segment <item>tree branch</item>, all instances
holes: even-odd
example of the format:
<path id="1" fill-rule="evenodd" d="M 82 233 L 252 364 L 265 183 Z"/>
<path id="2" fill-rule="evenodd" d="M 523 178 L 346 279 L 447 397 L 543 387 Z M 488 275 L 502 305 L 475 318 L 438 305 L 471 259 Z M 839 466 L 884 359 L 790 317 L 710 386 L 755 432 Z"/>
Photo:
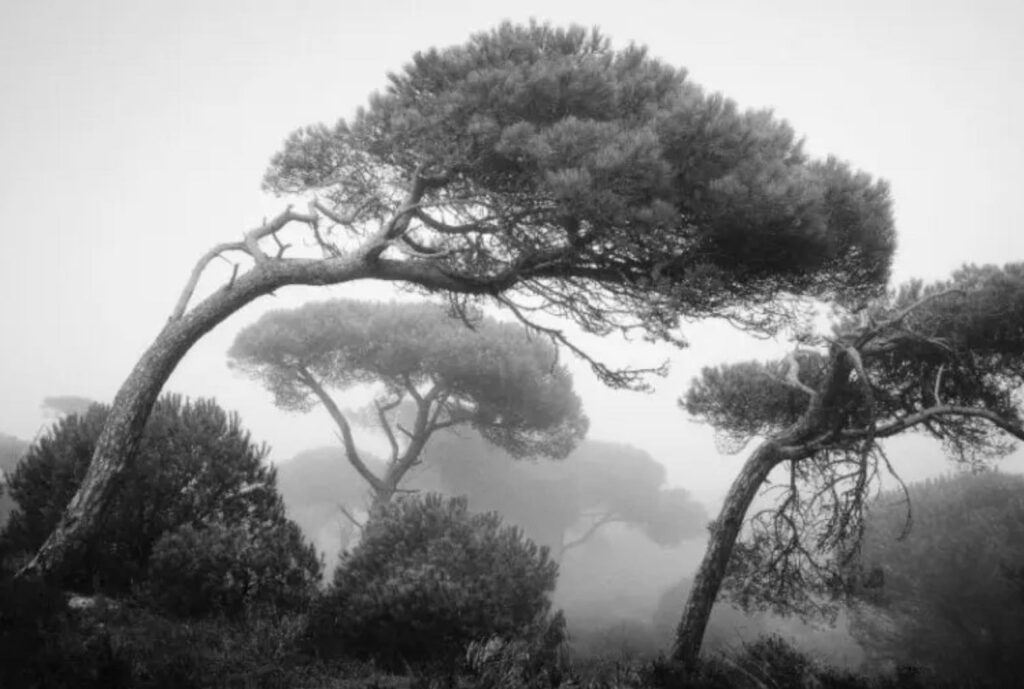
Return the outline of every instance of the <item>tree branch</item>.
<path id="1" fill-rule="evenodd" d="M 207 265 L 227 251 L 238 251 L 247 252 L 247 248 L 244 242 L 231 242 L 220 244 L 212 248 L 198 260 L 168 320 L 179 320 L 184 314 L 190 300 Z"/>
<path id="2" fill-rule="evenodd" d="M 386 415 L 386 411 L 394 408 L 398 403 L 390 405 L 382 405 L 375 400 L 374 404 L 377 411 L 379 422 L 385 433 L 389 442 L 391 449 L 391 455 L 389 463 L 394 462 L 398 459 L 400 449 L 396 438 Z"/>
<path id="3" fill-rule="evenodd" d="M 360 456 L 353 437 L 350 425 L 338 406 L 322 386 L 306 368 L 301 366 L 296 369 L 299 380 L 318 397 L 340 430 L 341 437 L 349 462 L 368 483 L 375 492 L 383 490 L 384 482 L 370 470 Z"/>
<path id="4" fill-rule="evenodd" d="M 867 438 L 870 434 L 882 438 L 894 435 L 932 419 L 947 416 L 970 417 L 984 419 L 1013 436 L 1019 440 L 1024 440 L 1024 428 L 1018 424 L 1010 421 L 998 414 L 989 410 L 951 405 L 943 405 L 928 408 L 917 413 L 908 415 L 892 421 L 887 424 L 879 426 L 873 431 L 869 429 L 861 429 L 839 432 L 839 438 L 846 440 Z"/>
<path id="5" fill-rule="evenodd" d="M 339 510 L 359 531 L 363 530 L 365 525 L 357 520 L 353 514 L 341 503 L 336 503 Z"/>
<path id="6" fill-rule="evenodd" d="M 609 523 L 626 521 L 613 512 L 609 512 L 594 521 L 588 529 L 580 536 L 568 542 L 562 544 L 559 550 L 559 560 L 564 555 L 566 551 L 572 548 L 580 546 L 590 540 L 598 530 Z"/>
<path id="7" fill-rule="evenodd" d="M 209 263 L 228 251 L 240 251 L 248 254 L 258 263 L 269 259 L 258 245 L 259 239 L 268 235 L 273 235 L 279 246 L 282 246 L 275 234 L 289 223 L 295 221 L 307 223 L 316 230 L 317 218 L 314 214 L 301 214 L 293 212 L 289 205 L 288 208 L 271 221 L 245 233 L 243 241 L 223 243 L 212 248 L 198 260 L 168 320 L 178 320 L 185 314 L 202 274 Z M 238 274 L 237 264 L 234 264 L 233 274 L 228 285 L 232 287 Z M 279 249 L 278 258 L 283 256 L 285 246 Z"/>

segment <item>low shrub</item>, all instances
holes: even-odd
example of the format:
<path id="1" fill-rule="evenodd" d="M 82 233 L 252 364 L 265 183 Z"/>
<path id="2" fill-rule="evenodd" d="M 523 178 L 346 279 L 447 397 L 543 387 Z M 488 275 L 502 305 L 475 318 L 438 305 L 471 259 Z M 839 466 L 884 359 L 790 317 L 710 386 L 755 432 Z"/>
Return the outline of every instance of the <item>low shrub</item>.
<path id="1" fill-rule="evenodd" d="M 231 526 L 216 523 L 197 528 L 191 525 L 182 526 L 162 536 L 155 546 L 149 561 L 148 581 L 145 590 L 145 597 L 159 608 L 174 615 L 192 617 L 220 614 L 237 617 L 250 607 L 290 611 L 305 609 L 315 594 L 321 567 L 314 548 L 304 542 L 297 526 L 289 521 L 256 526 L 244 523 Z"/>
<path id="2" fill-rule="evenodd" d="M 547 550 L 524 538 L 519 529 L 503 525 L 497 514 L 470 514 L 466 499 L 430 495 L 400 499 L 375 511 L 364 530 L 362 540 L 350 554 L 344 554 L 330 589 L 313 611 L 308 639 L 315 650 L 325 656 L 349 655 L 374 659 L 389 668 L 437 664 L 451 666 L 460 663 L 468 642 L 496 637 L 509 641 L 527 636 L 538 618 L 543 618 L 550 610 L 549 596 L 557 579 L 557 564 L 550 560 Z"/>

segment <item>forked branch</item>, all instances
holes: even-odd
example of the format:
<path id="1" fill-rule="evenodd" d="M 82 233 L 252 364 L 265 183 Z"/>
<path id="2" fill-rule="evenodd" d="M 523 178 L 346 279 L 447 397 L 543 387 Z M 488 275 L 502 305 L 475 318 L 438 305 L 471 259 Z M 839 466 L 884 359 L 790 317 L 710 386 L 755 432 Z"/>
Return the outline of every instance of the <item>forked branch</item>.
<path id="1" fill-rule="evenodd" d="M 316 230 L 318 217 L 314 214 L 302 214 L 293 212 L 290 205 L 286 210 L 273 219 L 246 233 L 242 241 L 223 243 L 212 248 L 198 260 L 168 320 L 177 320 L 183 317 L 200 279 L 207 266 L 215 259 L 230 251 L 238 251 L 248 254 L 257 264 L 270 259 L 258 245 L 260 238 L 272 235 L 280 248 L 276 258 L 281 259 L 287 246 L 282 244 L 275 234 L 291 222 L 304 222 Z M 233 286 L 238 273 L 236 263 L 232 276 L 226 288 Z"/>

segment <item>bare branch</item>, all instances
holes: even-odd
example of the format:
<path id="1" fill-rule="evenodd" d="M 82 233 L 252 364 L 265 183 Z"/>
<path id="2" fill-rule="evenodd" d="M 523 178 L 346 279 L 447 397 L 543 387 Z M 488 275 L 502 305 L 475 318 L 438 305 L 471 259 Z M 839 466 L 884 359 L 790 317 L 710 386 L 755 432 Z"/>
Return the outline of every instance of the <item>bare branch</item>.
<path id="1" fill-rule="evenodd" d="M 386 406 L 376 401 L 374 402 L 377 412 L 379 422 L 387 437 L 391 448 L 391 456 L 389 461 L 393 462 L 397 460 L 400 453 L 400 449 L 396 438 L 386 415 L 386 411 L 397 406 L 397 401 L 394 405 Z"/>
<path id="2" fill-rule="evenodd" d="M 355 444 L 350 425 L 344 415 L 324 388 L 306 368 L 299 366 L 296 370 L 298 379 L 318 397 L 338 427 L 348 460 L 357 471 L 370 485 L 375 492 L 383 490 L 384 486 L 383 481 L 371 471 L 362 459 Z"/>
<path id="3" fill-rule="evenodd" d="M 318 224 L 318 217 L 314 214 L 304 214 L 293 212 L 291 204 L 284 211 L 269 222 L 265 221 L 258 227 L 246 233 L 243 240 L 247 251 L 257 263 L 261 263 L 269 259 L 258 245 L 259 240 L 267 236 L 273 235 L 293 221 L 302 222 L 312 227 L 316 228 Z"/>
<path id="4" fill-rule="evenodd" d="M 567 550 L 582 545 L 592 538 L 595 533 L 602 527 L 610 523 L 617 522 L 622 522 L 625 520 L 613 512 L 606 514 L 595 520 L 587 530 L 580 536 L 572 540 L 567 543 L 563 543 L 559 550 L 559 557 L 563 556 Z"/>
<path id="5" fill-rule="evenodd" d="M 941 405 L 941 401 L 940 394 L 942 378 L 945 366 L 944 361 L 939 367 L 936 376 L 933 392 L 934 405 Z"/>
<path id="6" fill-rule="evenodd" d="M 202 274 L 209 263 L 219 257 L 223 258 L 222 254 L 227 251 L 247 251 L 245 244 L 241 242 L 221 243 L 212 248 L 198 260 L 168 320 L 176 320 L 182 317 L 187 309 L 188 303 L 194 293 Z"/>
<path id="7" fill-rule="evenodd" d="M 818 396 L 818 392 L 800 381 L 799 376 L 800 367 L 794 350 L 787 354 L 784 360 L 787 366 L 784 376 L 780 377 L 772 376 L 773 378 L 786 385 L 801 391 L 807 394 L 813 399 Z"/>
<path id="8" fill-rule="evenodd" d="M 316 215 L 293 213 L 290 205 L 285 211 L 268 223 L 264 222 L 261 226 L 246 233 L 243 241 L 223 243 L 212 248 L 198 260 L 168 320 L 179 320 L 185 313 L 203 272 L 210 262 L 219 257 L 224 258 L 223 253 L 230 251 L 241 251 L 249 254 L 256 262 L 268 259 L 258 245 L 258 239 L 277 232 L 289 223 L 294 221 L 305 222 L 315 229 L 317 224 Z M 229 285 L 233 285 L 238 273 L 238 266 L 234 263 L 235 267 Z M 283 253 L 283 248 L 278 255 L 279 258 Z"/>
<path id="9" fill-rule="evenodd" d="M 994 412 L 984 409 L 951 405 L 942 405 L 928 408 L 916 413 L 899 418 L 877 428 L 874 435 L 881 438 L 892 436 L 929 420 L 946 416 L 982 418 L 1020 440 L 1024 440 L 1024 428 Z M 867 437 L 871 431 L 865 429 L 859 429 L 850 431 L 842 431 L 838 436 L 844 439 L 859 439 Z"/>
<path id="10" fill-rule="evenodd" d="M 341 503 L 336 503 L 339 510 L 358 530 L 362 531 L 365 525 L 356 519 L 354 515 Z"/>

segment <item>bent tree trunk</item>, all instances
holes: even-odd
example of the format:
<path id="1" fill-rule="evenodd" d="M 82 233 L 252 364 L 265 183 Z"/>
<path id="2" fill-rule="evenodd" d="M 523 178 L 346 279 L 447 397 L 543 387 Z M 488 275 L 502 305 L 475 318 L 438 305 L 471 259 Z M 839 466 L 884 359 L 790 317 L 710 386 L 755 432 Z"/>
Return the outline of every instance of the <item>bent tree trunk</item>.
<path id="1" fill-rule="evenodd" d="M 85 546 L 101 525 L 107 507 L 116 490 L 118 479 L 137 449 L 143 430 L 160 391 L 182 358 L 201 337 L 240 308 L 261 296 L 287 285 L 319 285 L 338 284 L 361 279 L 411 282 L 430 289 L 472 292 L 472 286 L 459 282 L 424 263 L 383 259 L 358 252 L 352 255 L 327 259 L 264 259 L 186 312 L 184 306 L 194 287 L 193 279 L 168 322 L 137 363 L 117 394 L 82 483 L 66 509 L 59 523 L 30 563 L 19 572 L 19 577 L 39 577 L 56 580 L 75 563 Z"/>
<path id="2" fill-rule="evenodd" d="M 712 528 L 706 553 L 694 579 L 677 632 L 672 658 L 689 668 L 694 667 L 698 658 L 712 608 L 721 588 L 729 560 L 747 512 L 759 489 L 775 466 L 781 461 L 774 442 L 765 442 L 752 453 L 731 486 L 717 520 Z"/>

